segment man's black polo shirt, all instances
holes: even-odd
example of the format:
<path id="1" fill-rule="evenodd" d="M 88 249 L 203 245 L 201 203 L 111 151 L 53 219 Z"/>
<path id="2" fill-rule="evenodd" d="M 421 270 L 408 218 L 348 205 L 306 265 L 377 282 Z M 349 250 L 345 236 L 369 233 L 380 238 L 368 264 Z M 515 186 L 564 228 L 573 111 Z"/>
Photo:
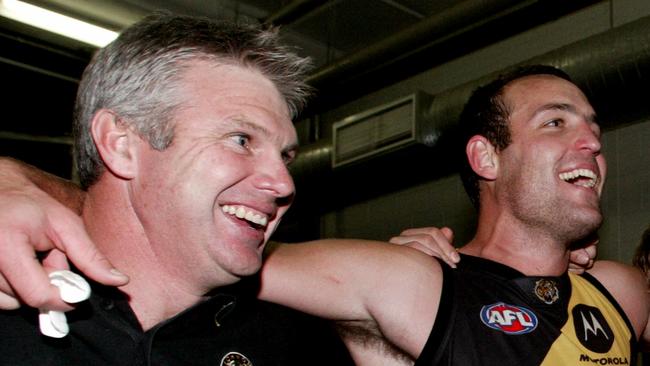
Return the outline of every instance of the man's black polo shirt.
<path id="1" fill-rule="evenodd" d="M 353 364 L 339 339 L 326 322 L 277 305 L 256 300 L 252 289 L 242 284 L 222 289 L 208 300 L 193 307 L 145 332 L 141 328 L 124 295 L 118 290 L 93 284 L 93 295 L 67 315 L 71 333 L 60 340 L 42 336 L 38 329 L 38 312 L 32 308 L 0 312 L 0 365 L 247 365 L 243 363 L 228 363 L 228 359 L 245 356 L 253 366 L 272 365 L 349 365 Z"/>

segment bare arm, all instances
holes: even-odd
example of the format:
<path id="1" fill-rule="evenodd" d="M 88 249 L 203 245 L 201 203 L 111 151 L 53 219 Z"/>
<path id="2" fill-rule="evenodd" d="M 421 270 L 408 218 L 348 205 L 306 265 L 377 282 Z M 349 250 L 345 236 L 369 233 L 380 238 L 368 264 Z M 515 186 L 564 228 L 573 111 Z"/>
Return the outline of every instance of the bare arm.
<path id="1" fill-rule="evenodd" d="M 366 323 L 375 324 L 380 333 L 393 344 L 412 358 L 417 358 L 427 340 L 437 313 L 442 281 L 441 267 L 436 260 L 413 249 L 384 243 L 358 240 L 322 240 L 304 244 L 280 245 L 271 252 L 262 271 L 262 286 L 260 295 L 262 299 L 279 303 L 319 316 L 340 321 L 362 324 Z"/>
<path id="2" fill-rule="evenodd" d="M 357 366 L 374 366 L 379 364 L 387 366 L 406 366 L 414 364 L 415 359 L 397 347 L 384 337 L 374 320 L 364 320 L 360 321 L 336 321 L 336 329 L 349 350 Z M 422 228 L 408 229 L 390 239 L 390 243 L 409 247 L 443 260 L 452 267 L 461 259 L 452 244 L 453 238 L 453 231 L 447 228 L 426 227 Z M 277 243 L 271 242 L 267 247 L 271 252 Z"/>
<path id="3" fill-rule="evenodd" d="M 12 182 L 27 188 L 31 186 L 44 192 L 60 203 L 64 205 L 78 215 L 80 215 L 82 210 L 85 197 L 85 193 L 76 185 L 71 182 L 54 175 L 48 173 L 28 164 L 9 158 L 0 158 L 0 180 L 8 184 Z M 11 186 L 5 186 L 4 189 L 9 189 Z"/>
<path id="4" fill-rule="evenodd" d="M 650 340 L 649 318 L 650 312 L 650 299 L 647 288 L 645 277 L 637 268 L 611 261 L 597 261 L 589 272 L 601 282 L 614 297 L 621 306 L 635 329 L 636 336 L 642 345 L 647 345 Z"/>
<path id="5" fill-rule="evenodd" d="M 89 277 L 99 282 L 109 285 L 120 285 L 127 282 L 128 278 L 113 271 L 110 263 L 95 247 L 85 230 L 79 215 L 83 201 L 84 193 L 70 183 L 13 159 L 0 158 L 0 224 L 3 234 L 0 238 L 0 292 L 0 309 L 11 309 L 19 307 L 18 298 L 29 306 L 57 310 L 68 310 L 72 308 L 60 300 L 57 289 L 49 284 L 47 273 L 57 269 L 68 269 L 66 256 L 83 272 Z M 72 210 L 63 206 L 56 200 L 63 200 Z M 42 262 L 38 260 L 38 255 L 44 255 Z"/>

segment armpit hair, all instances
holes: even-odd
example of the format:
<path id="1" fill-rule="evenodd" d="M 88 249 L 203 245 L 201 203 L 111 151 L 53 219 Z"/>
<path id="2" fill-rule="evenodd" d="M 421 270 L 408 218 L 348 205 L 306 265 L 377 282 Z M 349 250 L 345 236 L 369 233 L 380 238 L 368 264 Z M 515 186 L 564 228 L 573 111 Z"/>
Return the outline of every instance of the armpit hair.
<path id="1" fill-rule="evenodd" d="M 340 337 L 346 342 L 352 342 L 360 345 L 368 349 L 372 349 L 382 355 L 391 357 L 405 365 L 412 365 L 415 361 L 414 359 L 388 340 L 383 334 L 375 322 L 369 321 L 336 321 L 335 327 Z"/>

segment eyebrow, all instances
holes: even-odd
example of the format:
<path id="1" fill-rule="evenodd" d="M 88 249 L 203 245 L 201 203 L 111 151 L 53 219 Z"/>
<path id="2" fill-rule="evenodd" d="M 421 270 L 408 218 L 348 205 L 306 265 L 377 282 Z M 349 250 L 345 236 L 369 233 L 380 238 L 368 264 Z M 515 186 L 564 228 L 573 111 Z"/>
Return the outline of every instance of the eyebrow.
<path id="1" fill-rule="evenodd" d="M 232 119 L 235 124 L 239 127 L 250 129 L 261 133 L 267 136 L 271 135 L 269 130 L 266 128 L 258 124 L 252 122 L 243 117 L 236 117 Z"/>
<path id="2" fill-rule="evenodd" d="M 571 114 L 577 115 L 581 115 L 575 107 L 574 105 L 566 103 L 549 103 L 541 106 L 534 111 L 533 116 L 536 116 L 546 111 L 553 110 L 565 111 Z M 599 120 L 596 114 L 594 113 L 585 116 L 588 121 L 595 124 L 600 125 Z"/>

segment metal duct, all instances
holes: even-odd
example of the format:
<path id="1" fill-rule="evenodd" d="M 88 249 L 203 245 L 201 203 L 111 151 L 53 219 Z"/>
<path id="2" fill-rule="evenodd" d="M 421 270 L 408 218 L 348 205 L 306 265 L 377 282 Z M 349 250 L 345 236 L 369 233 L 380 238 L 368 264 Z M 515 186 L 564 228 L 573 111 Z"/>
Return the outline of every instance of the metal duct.
<path id="1" fill-rule="evenodd" d="M 544 64 L 556 66 L 567 72 L 578 86 L 586 93 L 598 113 L 602 123 L 606 128 L 630 122 L 648 115 L 647 100 L 650 96 L 647 86 L 650 81 L 650 17 L 645 17 L 638 20 L 566 46 L 526 61 L 521 64 Z M 445 126 L 454 126 L 465 103 L 474 89 L 490 81 L 505 69 L 497 73 L 490 74 L 436 96 L 430 108 L 431 118 L 430 122 L 438 129 Z"/>
<path id="2" fill-rule="evenodd" d="M 576 0 L 572 1 L 554 0 L 466 0 L 446 10 L 424 19 L 407 29 L 334 62 L 314 72 L 307 78 L 307 82 L 319 91 L 319 98 L 314 103 L 310 103 L 309 108 L 312 113 L 352 100 L 370 91 L 381 88 L 459 56 L 490 44 L 598 2 L 600 0 Z"/>
<path id="3" fill-rule="evenodd" d="M 309 13 L 317 9 L 328 1 L 326 0 L 295 0 L 262 20 L 261 23 L 266 24 L 280 25 L 289 24 L 294 22 Z"/>
<path id="4" fill-rule="evenodd" d="M 297 202 L 299 207 L 309 206 L 310 211 L 331 209 L 337 205 L 380 194 L 387 191 L 432 178 L 432 171 L 442 172 L 438 176 L 454 171 L 456 164 L 448 159 L 444 132 L 453 128 L 468 97 L 475 88 L 494 78 L 495 73 L 434 96 L 423 129 L 430 131 L 429 141 L 437 141 L 433 146 L 394 152 L 380 159 L 363 163 L 341 172 L 331 170 L 330 161 L 331 141 L 323 141 L 302 147 L 294 172 L 299 194 Z M 559 67 L 569 73 L 577 84 L 584 90 L 599 114 L 605 128 L 631 122 L 650 115 L 648 86 L 650 82 L 650 17 L 646 17 L 528 60 L 524 64 L 547 64 Z M 423 169 L 423 163 L 436 164 L 435 168 Z"/>
<path id="5" fill-rule="evenodd" d="M 393 35 L 356 53 L 334 62 L 315 72 L 307 78 L 307 82 L 318 88 L 331 81 L 348 78 L 353 75 L 366 69 L 371 65 L 376 65 L 402 57 L 422 47 L 435 40 L 454 33 L 466 27 L 484 22 L 489 14 L 499 14 L 505 11 L 514 11 L 515 6 L 520 7 L 536 2 L 527 0 L 523 6 L 519 0 L 502 0 L 482 1 L 468 0 L 460 3 L 432 17 L 426 19 L 416 24 L 404 31 Z"/>

